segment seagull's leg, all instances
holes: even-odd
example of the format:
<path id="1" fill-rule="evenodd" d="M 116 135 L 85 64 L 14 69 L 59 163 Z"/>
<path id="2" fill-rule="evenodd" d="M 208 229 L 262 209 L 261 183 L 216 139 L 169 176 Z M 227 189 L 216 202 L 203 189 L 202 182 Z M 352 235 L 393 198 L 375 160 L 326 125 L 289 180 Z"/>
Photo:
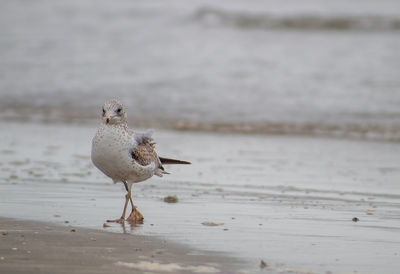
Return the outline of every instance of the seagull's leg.
<path id="1" fill-rule="evenodd" d="M 130 192 L 128 191 L 128 187 L 126 182 L 123 182 L 125 186 L 125 187 L 128 192 L 125 196 L 126 200 L 124 206 L 123 212 L 121 217 L 119 219 L 113 220 L 107 220 L 107 222 L 111 222 L 124 223 L 125 219 L 125 216 L 128 203 L 131 198 L 130 197 Z"/>
<path id="2" fill-rule="evenodd" d="M 135 223 L 142 222 L 144 218 L 142 214 L 138 211 L 133 202 L 131 195 L 131 190 L 132 184 L 130 184 L 127 190 L 128 192 L 129 198 L 132 208 L 132 209 L 131 213 L 127 219 L 127 221 Z"/>

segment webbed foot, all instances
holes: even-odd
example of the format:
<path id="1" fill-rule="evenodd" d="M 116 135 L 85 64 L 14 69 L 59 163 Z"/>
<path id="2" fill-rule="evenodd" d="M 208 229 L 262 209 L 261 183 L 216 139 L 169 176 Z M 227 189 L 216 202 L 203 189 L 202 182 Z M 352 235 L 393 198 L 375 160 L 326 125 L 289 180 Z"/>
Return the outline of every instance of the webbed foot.
<path id="1" fill-rule="evenodd" d="M 107 222 L 116 223 L 124 224 L 123 223 L 125 222 L 124 218 L 118 218 L 120 219 L 111 220 L 107 220 Z"/>
<path id="2" fill-rule="evenodd" d="M 143 223 L 143 219 L 144 219 L 143 215 L 135 208 L 131 213 L 129 217 L 126 220 L 132 223 Z"/>

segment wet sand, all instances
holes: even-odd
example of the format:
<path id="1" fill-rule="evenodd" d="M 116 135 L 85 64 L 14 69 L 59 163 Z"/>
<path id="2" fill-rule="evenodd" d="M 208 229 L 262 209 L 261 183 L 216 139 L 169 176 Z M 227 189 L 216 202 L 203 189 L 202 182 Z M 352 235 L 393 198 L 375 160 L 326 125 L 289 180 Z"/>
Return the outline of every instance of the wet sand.
<path id="1" fill-rule="evenodd" d="M 223 252 L 243 262 L 238 269 L 253 273 L 259 270 L 260 261 L 264 260 L 269 266 L 263 270 L 272 273 L 286 272 L 305 273 L 397 273 L 400 266 L 400 183 L 400 147 L 398 143 L 292 136 L 235 135 L 165 131 L 155 131 L 159 155 L 192 161 L 192 166 L 167 166 L 170 175 L 134 185 L 133 192 L 134 200 L 145 217 L 145 224 L 135 227 L 122 227 L 116 224 L 103 228 L 104 220 L 119 217 L 124 199 L 124 190 L 121 184 L 114 185 L 90 163 L 90 144 L 96 126 L 29 123 L 0 123 L 3 140 L 0 145 L 0 216 L 29 220 L 50 222 L 60 225 L 109 231 L 157 238 L 186 245 L 197 250 Z M 177 195 L 179 202 L 172 204 L 164 203 L 163 198 L 169 195 Z M 356 216 L 359 222 L 351 221 Z"/>
<path id="2" fill-rule="evenodd" d="M 238 261 L 214 252 L 202 253 L 181 245 L 173 244 L 155 237 L 111 233 L 71 226 L 58 226 L 47 223 L 0 218 L 0 273 L 7 273 L 146 273 L 232 273 L 236 273 Z"/>

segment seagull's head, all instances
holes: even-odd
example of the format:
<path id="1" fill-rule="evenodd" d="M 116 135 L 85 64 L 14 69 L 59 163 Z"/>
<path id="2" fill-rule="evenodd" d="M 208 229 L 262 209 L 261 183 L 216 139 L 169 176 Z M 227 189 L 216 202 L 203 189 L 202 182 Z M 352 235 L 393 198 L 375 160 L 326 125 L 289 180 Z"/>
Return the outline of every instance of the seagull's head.
<path id="1" fill-rule="evenodd" d="M 115 100 L 110 100 L 104 103 L 102 110 L 102 119 L 103 123 L 111 125 L 114 124 L 121 124 L 126 123 L 126 113 L 123 106 L 119 101 Z"/>

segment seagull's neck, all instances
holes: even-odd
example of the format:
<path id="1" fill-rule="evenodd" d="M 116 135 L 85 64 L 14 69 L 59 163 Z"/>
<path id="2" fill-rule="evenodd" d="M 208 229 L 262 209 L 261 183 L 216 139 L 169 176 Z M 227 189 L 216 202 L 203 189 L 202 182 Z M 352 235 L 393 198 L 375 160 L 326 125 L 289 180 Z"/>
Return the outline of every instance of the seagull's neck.
<path id="1" fill-rule="evenodd" d="M 102 123 L 102 127 L 106 129 L 120 129 L 127 130 L 129 129 L 127 123 L 123 123 L 111 124 Z"/>

